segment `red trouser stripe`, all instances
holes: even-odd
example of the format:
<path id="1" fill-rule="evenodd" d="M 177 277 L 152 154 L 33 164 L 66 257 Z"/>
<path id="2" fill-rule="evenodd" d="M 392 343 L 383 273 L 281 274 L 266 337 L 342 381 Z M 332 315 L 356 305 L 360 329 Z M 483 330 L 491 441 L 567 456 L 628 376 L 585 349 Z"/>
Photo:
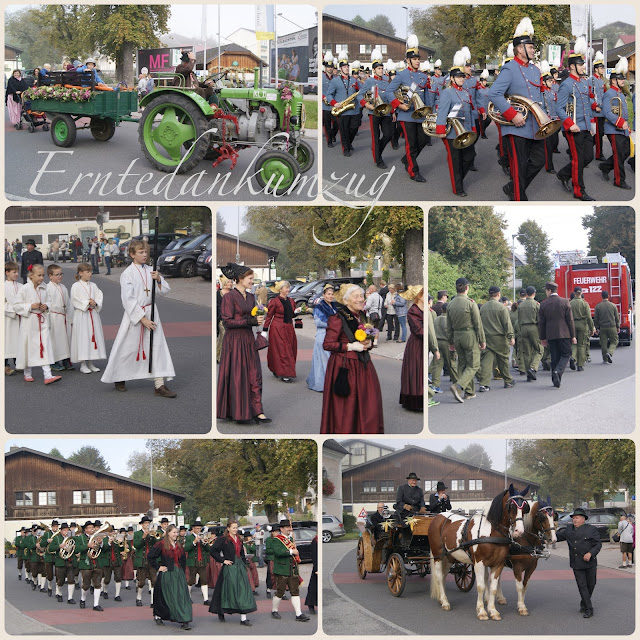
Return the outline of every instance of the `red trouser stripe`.
<path id="1" fill-rule="evenodd" d="M 520 201 L 519 167 L 517 155 L 514 140 L 514 135 L 509 135 L 512 154 L 512 156 L 510 159 L 510 168 L 513 186 L 513 190 L 514 196 L 515 201 Z"/>
<path id="2" fill-rule="evenodd" d="M 546 138 L 544 142 L 545 160 L 545 170 L 549 171 L 549 157 L 547 147 L 547 142 Z"/>
<path id="3" fill-rule="evenodd" d="M 455 183 L 455 178 L 453 168 L 451 153 L 449 142 L 448 138 L 443 138 L 443 142 L 445 146 L 447 153 L 447 160 L 450 176 L 453 194 L 457 194 Z"/>
<path id="4" fill-rule="evenodd" d="M 578 164 L 579 160 L 575 142 L 574 134 L 567 132 L 567 140 L 568 140 L 571 157 L 571 166 L 573 187 L 576 197 L 583 197 L 579 183 L 578 174 Z"/>
<path id="5" fill-rule="evenodd" d="M 371 135 L 372 145 L 371 150 L 372 148 L 372 154 L 374 162 L 375 163 L 377 163 L 376 154 L 376 141 L 374 132 L 373 121 L 373 115 L 371 114 L 369 115 Z"/>
<path id="6" fill-rule="evenodd" d="M 610 138 L 612 145 L 613 157 L 614 179 L 614 184 L 619 187 L 621 182 L 620 176 L 620 172 L 619 159 L 617 151 L 616 139 L 616 135 L 612 135 Z"/>
<path id="7" fill-rule="evenodd" d="M 410 146 L 406 129 L 404 121 L 400 122 L 402 128 L 405 140 L 405 150 L 407 161 L 407 166 L 408 172 L 411 177 L 414 177 L 414 166 L 411 155 Z"/>

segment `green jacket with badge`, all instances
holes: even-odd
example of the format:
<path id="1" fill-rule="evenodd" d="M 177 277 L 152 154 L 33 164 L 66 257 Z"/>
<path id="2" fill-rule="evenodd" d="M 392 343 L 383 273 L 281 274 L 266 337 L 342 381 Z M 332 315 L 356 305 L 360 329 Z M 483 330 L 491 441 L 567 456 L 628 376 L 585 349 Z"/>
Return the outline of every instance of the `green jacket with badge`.
<path id="1" fill-rule="evenodd" d="M 133 542 L 133 548 L 135 549 L 135 553 L 133 561 L 134 563 L 134 568 L 142 568 L 148 566 L 147 555 L 150 550 L 156 542 L 155 538 L 149 535 L 143 538 L 143 530 L 134 531 Z"/>
<path id="2" fill-rule="evenodd" d="M 272 550 L 274 564 L 273 565 L 273 572 L 275 575 L 288 576 L 298 575 L 298 565 L 294 560 L 289 550 L 282 541 L 276 537 L 272 539 L 271 551 Z"/>
<path id="3" fill-rule="evenodd" d="M 54 535 L 57 535 L 53 531 L 49 530 L 42 535 L 41 541 L 41 548 L 46 549 L 42 560 L 46 563 L 53 563 L 54 559 L 53 555 L 49 552 L 47 550 L 49 542 Z"/>
<path id="4" fill-rule="evenodd" d="M 210 545 L 205 544 L 202 540 L 197 540 L 195 534 L 189 532 L 186 536 L 184 544 L 184 550 L 187 555 L 186 566 L 197 568 L 206 566 L 208 563 L 210 555 Z M 200 556 L 197 554 L 200 549 Z"/>
<path id="5" fill-rule="evenodd" d="M 25 548 L 25 558 L 31 562 L 39 563 L 41 559 L 36 550 L 37 537 L 33 534 L 26 537 Z"/>
<path id="6" fill-rule="evenodd" d="M 273 544 L 274 538 L 270 535 L 265 538 L 265 557 L 267 561 L 273 561 L 274 559 L 273 548 Z"/>
<path id="7" fill-rule="evenodd" d="M 123 562 L 121 554 L 124 550 L 124 543 L 120 543 L 114 540 L 114 542 L 110 544 L 108 537 L 105 535 L 101 547 L 101 552 L 98 558 L 98 566 L 102 568 L 114 567 L 118 567 L 122 566 Z"/>
<path id="8" fill-rule="evenodd" d="M 75 559 L 75 553 L 69 560 L 65 560 L 60 557 L 59 553 L 60 547 L 62 543 L 65 539 L 61 532 L 57 532 L 50 538 L 48 546 L 48 552 L 53 556 L 53 560 L 56 567 L 63 567 L 67 566 L 70 561 L 73 566 L 73 559 Z"/>
<path id="9" fill-rule="evenodd" d="M 79 555 L 78 564 L 79 570 L 90 570 L 97 569 L 98 567 L 97 561 L 92 559 L 88 554 L 89 546 L 88 548 L 89 537 L 87 534 L 83 533 L 74 537 L 75 545 L 75 553 Z"/>

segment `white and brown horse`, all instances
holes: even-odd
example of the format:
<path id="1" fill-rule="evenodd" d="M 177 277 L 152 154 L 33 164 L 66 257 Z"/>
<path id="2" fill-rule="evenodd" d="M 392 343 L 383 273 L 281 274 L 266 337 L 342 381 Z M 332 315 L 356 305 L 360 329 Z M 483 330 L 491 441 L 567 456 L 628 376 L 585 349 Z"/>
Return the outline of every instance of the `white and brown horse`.
<path id="1" fill-rule="evenodd" d="M 536 551 L 543 543 L 552 544 L 557 541 L 554 513 L 548 497 L 547 501 L 541 500 L 532 503 L 529 513 L 525 514 L 524 519 L 525 534 L 521 536 L 514 536 L 514 544 L 506 563 L 511 566 L 513 570 L 518 598 L 517 608 L 520 615 L 527 616 L 529 612 L 525 604 L 525 594 L 530 577 L 537 567 L 539 557 L 543 557 Z M 508 604 L 502 592 L 499 580 L 497 598 L 498 604 Z"/>
<path id="2" fill-rule="evenodd" d="M 445 590 L 445 580 L 452 562 L 460 562 L 473 565 L 477 589 L 477 617 L 481 620 L 501 620 L 500 613 L 496 610 L 495 602 L 499 581 L 513 536 L 520 536 L 524 534 L 524 517 L 529 511 L 529 504 L 524 498 L 529 488 L 519 493 L 510 484 L 510 488 L 499 494 L 494 498 L 487 514 L 477 513 L 470 518 L 451 513 L 439 514 L 431 524 L 428 535 L 431 554 L 430 566 L 431 572 L 431 597 L 440 601 L 443 611 L 451 609 Z M 488 615 L 484 605 L 485 591 L 487 591 L 487 603 Z"/>

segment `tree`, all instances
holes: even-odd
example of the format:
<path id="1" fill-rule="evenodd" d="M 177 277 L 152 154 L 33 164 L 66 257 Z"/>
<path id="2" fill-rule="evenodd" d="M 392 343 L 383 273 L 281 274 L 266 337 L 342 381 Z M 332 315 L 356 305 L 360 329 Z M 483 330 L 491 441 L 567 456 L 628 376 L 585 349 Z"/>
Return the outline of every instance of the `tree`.
<path id="1" fill-rule="evenodd" d="M 148 484 L 151 484 L 151 457 L 148 452 L 135 451 L 129 455 L 127 462 L 127 467 L 130 472 L 129 477 L 134 480 Z M 177 478 L 172 477 L 158 465 L 154 459 L 153 476 L 153 486 L 175 491 L 180 492 L 182 488 Z"/>
<path id="2" fill-rule="evenodd" d="M 367 22 L 363 17 L 358 14 L 350 21 L 354 24 L 358 26 L 365 27 L 367 26 Z"/>
<path id="3" fill-rule="evenodd" d="M 226 228 L 226 222 L 222 216 L 219 210 L 217 210 L 216 213 L 216 231 L 219 232 L 225 232 Z"/>
<path id="4" fill-rule="evenodd" d="M 65 458 L 59 450 L 55 447 L 50 450 L 50 451 L 48 455 L 58 458 L 59 458 L 64 460 Z"/>
<path id="5" fill-rule="evenodd" d="M 186 207 L 159 207 L 159 233 L 166 233 L 172 232 L 178 229 L 188 229 L 192 235 L 198 235 L 204 233 L 211 232 L 212 226 L 211 210 L 207 207 L 199 206 L 188 206 Z M 147 211 L 151 225 L 153 225 L 152 221 L 155 215 L 155 207 L 148 207 Z"/>
<path id="6" fill-rule="evenodd" d="M 635 213 L 633 207 L 617 206 L 599 206 L 593 208 L 593 213 L 582 217 L 582 225 L 588 231 L 589 245 L 589 254 L 603 258 L 606 253 L 621 253 L 627 260 L 632 278 L 635 278 Z"/>
<path id="7" fill-rule="evenodd" d="M 110 466 L 97 448 L 89 445 L 85 445 L 75 452 L 70 455 L 67 460 L 78 464 L 105 471 L 110 471 Z"/>
<path id="8" fill-rule="evenodd" d="M 450 445 L 448 445 L 441 451 L 441 455 L 442 454 L 449 457 L 458 458 L 458 453 L 456 449 Z"/>
<path id="9" fill-rule="evenodd" d="M 467 447 L 463 448 L 457 455 L 459 459 L 470 463 L 484 469 L 491 469 L 493 464 L 492 460 L 483 445 L 476 443 L 470 443 Z"/>
<path id="10" fill-rule="evenodd" d="M 387 15 L 381 13 L 376 15 L 367 22 L 366 25 L 369 29 L 387 35 L 392 36 L 396 36 L 396 29 Z"/>
<path id="11" fill-rule="evenodd" d="M 433 251 L 429 251 L 428 256 L 428 290 L 435 299 L 437 291 L 443 290 L 447 290 L 450 296 L 455 295 L 455 282 L 460 276 L 457 267 L 451 264 L 440 254 Z"/>
<path id="12" fill-rule="evenodd" d="M 545 297 L 545 285 L 551 277 L 553 264 L 549 256 L 549 237 L 535 221 L 527 220 L 520 225 L 518 230 L 519 240 L 525 249 L 526 264 L 518 268 L 517 272 L 522 280 L 523 286 L 534 286 L 537 291 L 536 297 L 539 301 Z"/>

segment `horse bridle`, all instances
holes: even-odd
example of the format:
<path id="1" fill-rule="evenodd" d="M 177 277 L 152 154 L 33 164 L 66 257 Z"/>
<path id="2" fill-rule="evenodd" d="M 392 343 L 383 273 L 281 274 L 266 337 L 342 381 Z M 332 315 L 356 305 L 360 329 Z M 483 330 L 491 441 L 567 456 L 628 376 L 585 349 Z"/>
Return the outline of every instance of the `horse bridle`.
<path id="1" fill-rule="evenodd" d="M 538 512 L 536 518 L 540 523 L 542 527 L 538 532 L 538 537 L 543 541 L 546 539 L 544 534 L 552 531 L 556 531 L 557 527 L 553 518 L 553 508 L 550 506 L 546 506 L 544 507 L 539 507 Z M 543 513 L 552 519 L 554 523 L 553 527 L 544 527 Z"/>
<path id="2" fill-rule="evenodd" d="M 519 495 L 511 496 L 507 502 L 507 512 L 509 516 L 509 533 L 511 537 L 512 531 L 518 521 L 522 521 L 524 527 L 524 517 L 517 517 L 513 520 L 511 519 L 509 507 L 512 502 L 518 510 L 522 510 L 523 515 L 530 511 L 530 507 L 528 502 L 523 496 Z"/>

